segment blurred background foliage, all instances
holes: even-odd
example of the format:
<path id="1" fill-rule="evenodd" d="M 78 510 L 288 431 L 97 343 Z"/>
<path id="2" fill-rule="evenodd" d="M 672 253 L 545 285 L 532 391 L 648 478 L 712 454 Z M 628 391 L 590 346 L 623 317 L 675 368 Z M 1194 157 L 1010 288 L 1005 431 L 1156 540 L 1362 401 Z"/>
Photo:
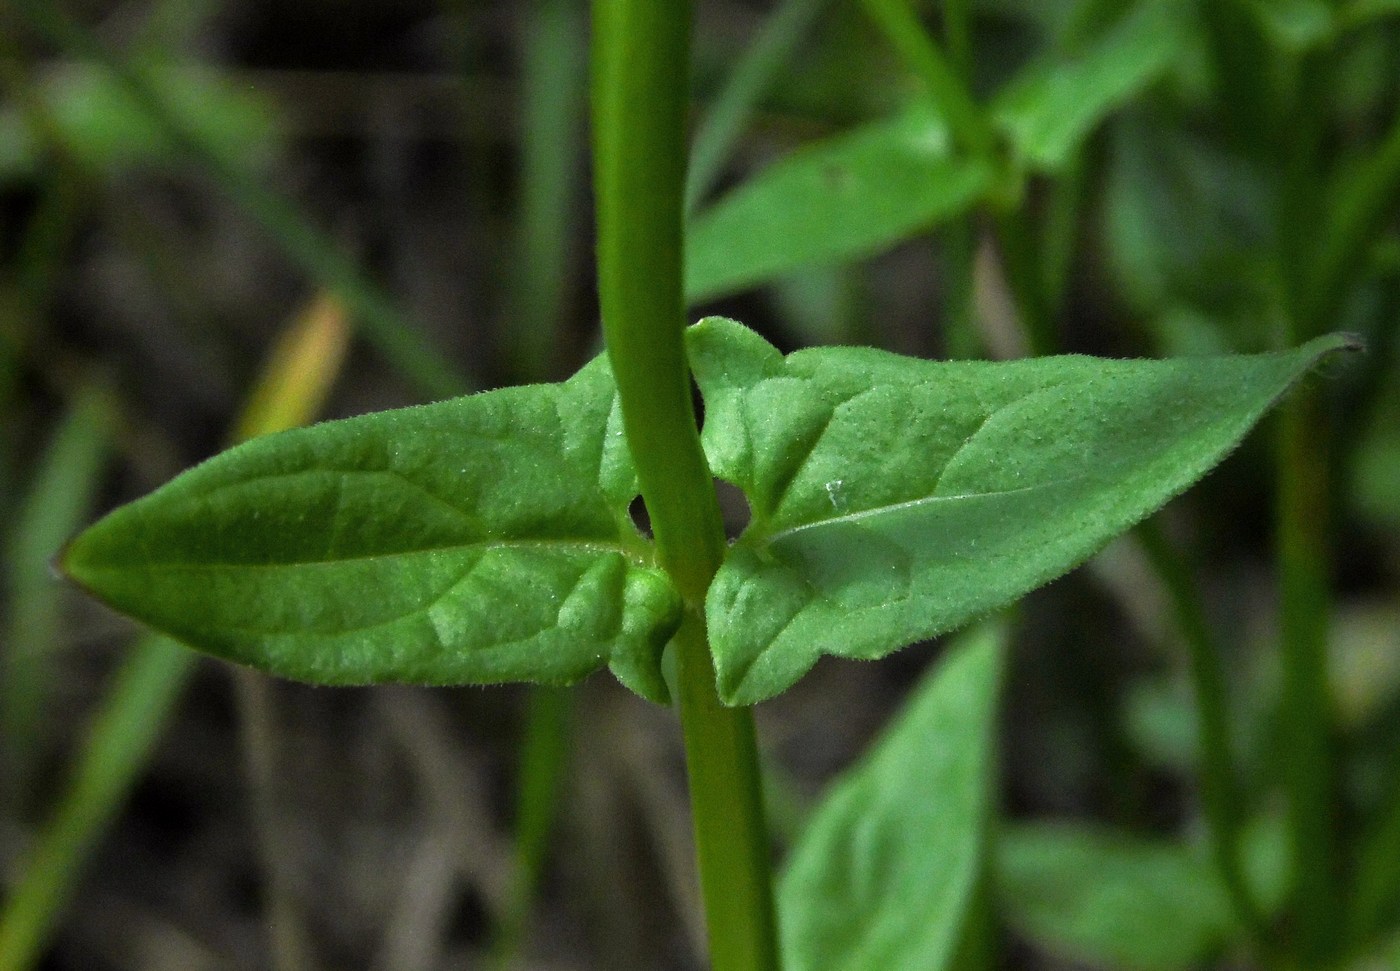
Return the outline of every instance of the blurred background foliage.
<path id="1" fill-rule="evenodd" d="M 238 438 L 277 427 L 570 373 L 600 348 L 592 277 L 586 128 L 587 10 L 583 1 L 17 0 L 0 8 L 0 688 L 0 969 L 475 968 L 697 968 L 700 940 L 675 720 L 597 677 L 565 699 L 526 688 L 322 690 L 252 679 L 149 638 L 53 579 L 49 558 L 82 524 Z M 706 0 L 697 5 L 689 285 L 695 312 L 738 317 L 782 346 L 863 342 L 923 356 L 1013 356 L 1033 350 L 1157 357 L 1271 348 L 1310 329 L 1360 332 L 1371 352 L 1313 383 L 1326 442 L 1330 732 L 1352 923 L 1342 948 L 1358 969 L 1399 965 L 1400 806 L 1400 3 L 1308 0 L 1002 0 L 913 6 L 1010 150 L 995 174 L 961 151 L 959 125 L 924 98 L 915 40 L 902 47 L 890 2 Z M 1189 968 L 1236 953 L 1232 916 L 1203 847 L 1199 728 L 1180 603 L 1193 604 L 1223 667 L 1247 877 L 1267 921 L 1286 895 L 1288 864 L 1277 779 L 1291 756 L 1282 709 L 1270 435 L 1263 434 L 1155 522 L 1023 604 L 1003 712 L 999 938 L 1006 968 Z M 876 735 L 939 646 L 918 646 L 879 666 L 829 661 L 759 715 L 779 847 L 788 844 L 820 788 Z"/>

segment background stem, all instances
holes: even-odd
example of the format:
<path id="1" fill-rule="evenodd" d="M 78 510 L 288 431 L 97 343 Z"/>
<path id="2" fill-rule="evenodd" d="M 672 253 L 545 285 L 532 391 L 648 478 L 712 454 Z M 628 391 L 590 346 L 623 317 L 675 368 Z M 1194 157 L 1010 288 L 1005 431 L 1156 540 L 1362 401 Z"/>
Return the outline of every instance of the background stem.
<path id="1" fill-rule="evenodd" d="M 1340 929 L 1333 795 L 1333 747 L 1330 735 L 1330 690 L 1327 656 L 1330 609 L 1327 530 L 1327 477 L 1324 437 L 1316 391 L 1305 386 L 1282 404 L 1279 422 L 1278 558 L 1281 576 L 1282 732 L 1281 741 L 1289 815 L 1289 835 L 1295 870 L 1292 911 L 1296 924 L 1296 950 L 1304 960 L 1317 960 L 1331 950 Z"/>
<path id="2" fill-rule="evenodd" d="M 1191 571 L 1164 534 L 1157 517 L 1141 522 L 1136 532 L 1153 567 L 1167 589 L 1177 626 L 1190 651 L 1190 667 L 1199 722 L 1198 752 L 1202 808 L 1210 830 L 1212 854 L 1223 885 L 1240 922 L 1259 943 L 1264 935 L 1263 919 L 1246 882 L 1241 864 L 1242 801 L 1235 774 L 1229 735 L 1227 683 L 1221 649 L 1208 624 Z"/>
<path id="3" fill-rule="evenodd" d="M 528 695 L 528 715 L 520 748 L 518 765 L 520 776 L 516 790 L 514 845 L 515 869 L 505 909 L 493 932 L 492 965 L 500 971 L 516 966 L 525 943 L 531 909 L 544 867 L 569 759 L 569 727 L 572 720 L 572 703 L 568 689 L 533 684 Z"/>
<path id="4" fill-rule="evenodd" d="M 640 0 L 596 0 L 594 7 L 594 126 L 600 300 L 608 351 L 620 393 L 624 427 L 653 529 L 659 561 L 675 581 L 687 606 L 673 649 L 677 652 L 680 714 L 685 737 L 697 855 L 713 967 L 722 971 L 778 968 L 767 835 L 763 817 L 751 712 L 723 707 L 718 699 L 703 617 L 703 598 L 723 557 L 725 541 L 716 491 L 700 445 L 683 342 L 682 227 L 690 4 Z"/>

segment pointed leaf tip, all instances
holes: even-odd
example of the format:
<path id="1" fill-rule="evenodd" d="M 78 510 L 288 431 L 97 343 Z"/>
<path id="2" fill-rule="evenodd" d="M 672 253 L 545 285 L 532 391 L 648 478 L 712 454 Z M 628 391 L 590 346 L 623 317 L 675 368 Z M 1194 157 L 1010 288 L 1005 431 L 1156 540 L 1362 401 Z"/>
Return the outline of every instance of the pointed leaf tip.
<path id="1" fill-rule="evenodd" d="M 798 842 L 778 888 L 785 964 L 791 971 L 854 971 L 877 968 L 953 969 L 972 922 L 986 859 L 985 843 L 994 787 L 996 723 L 1006 633 L 1001 624 L 990 623 L 959 636 L 928 673 L 863 760 L 832 784 Z"/>
<path id="2" fill-rule="evenodd" d="M 1008 362 L 928 362 L 863 348 L 818 348 L 776 359 L 774 348 L 731 321 L 692 331 L 691 354 L 706 405 L 705 448 L 715 474 L 743 489 L 753 516 L 710 587 L 706 607 L 721 695 L 730 704 L 752 704 L 785 690 L 823 654 L 868 660 L 957 627 L 1063 574 L 1198 479 L 1230 452 L 1280 395 L 1328 354 L 1356 344 L 1344 335 L 1326 336 L 1293 351 L 1247 356 L 1151 361 L 1102 360 L 1075 356 Z"/>

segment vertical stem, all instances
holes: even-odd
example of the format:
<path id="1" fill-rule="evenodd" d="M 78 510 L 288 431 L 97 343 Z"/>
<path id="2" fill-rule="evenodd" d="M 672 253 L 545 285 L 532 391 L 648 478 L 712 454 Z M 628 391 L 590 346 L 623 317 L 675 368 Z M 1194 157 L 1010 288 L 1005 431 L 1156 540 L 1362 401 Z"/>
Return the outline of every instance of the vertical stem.
<path id="1" fill-rule="evenodd" d="M 649 0 L 596 0 L 594 7 L 594 124 L 600 302 L 608 351 L 618 385 L 625 431 L 653 528 L 659 562 L 676 583 L 687 609 L 673 646 L 677 653 L 680 715 L 685 738 L 697 852 L 713 967 L 719 971 L 773 971 L 778 965 L 767 835 L 763 815 L 751 712 L 720 705 L 702 612 L 705 593 L 722 559 L 726 544 L 713 480 L 700 447 L 683 340 L 682 225 L 690 4 Z"/>
<path id="2" fill-rule="evenodd" d="M 1239 921 L 1259 943 L 1263 938 L 1263 920 L 1246 883 L 1241 865 L 1241 825 L 1243 818 L 1239 788 L 1235 776 L 1229 736 L 1227 687 L 1220 647 L 1209 626 L 1189 570 L 1165 536 L 1155 517 L 1140 524 L 1137 534 L 1153 566 L 1167 588 L 1177 625 L 1190 653 L 1192 679 L 1199 722 L 1199 753 L 1201 798 L 1210 833 L 1212 854 L 1219 874 Z"/>
<path id="3" fill-rule="evenodd" d="M 525 939 L 530 912 L 544 867 L 569 755 L 569 727 L 572 720 L 571 699 L 566 689 L 541 685 L 531 686 L 528 698 L 528 715 L 519 755 L 520 777 L 516 793 L 514 844 L 515 869 L 504 912 L 495 928 L 492 946 L 492 966 L 500 971 L 516 966 Z"/>
<path id="4" fill-rule="evenodd" d="M 970 5 L 968 0 L 943 0 L 942 6 L 945 41 L 953 68 L 957 73 L 965 87 L 970 91 L 972 78 L 971 25 Z"/>
<path id="5" fill-rule="evenodd" d="M 1048 305 L 1043 280 L 1034 220 L 1024 207 L 995 212 L 995 224 L 1006 278 L 1014 296 L 1031 356 L 1042 356 L 1054 353 L 1059 349 L 1059 339 L 1052 311 Z"/>
<path id="6" fill-rule="evenodd" d="M 1280 626 L 1283 783 L 1286 794 L 1294 875 L 1289 913 L 1293 934 L 1291 949 L 1303 966 L 1319 966 L 1336 956 L 1345 924 L 1341 877 L 1335 755 L 1331 727 L 1328 639 L 1331 605 L 1330 578 L 1330 431 L 1318 390 L 1305 386 L 1283 403 L 1278 420 L 1277 560 L 1281 589 Z M 1322 156 L 1332 89 L 1332 56 L 1323 50 L 1286 61 L 1283 95 L 1291 126 L 1283 148 L 1277 188 L 1277 260 L 1284 301 L 1284 341 L 1292 346 L 1309 338 L 1318 322 L 1307 317 L 1314 300 L 1312 269 L 1318 220 L 1322 218 L 1325 180 Z"/>
<path id="7" fill-rule="evenodd" d="M 865 9 L 911 69 L 919 75 L 947 122 L 954 141 L 964 150 L 977 158 L 990 159 L 995 155 L 995 137 L 984 112 L 975 101 L 955 66 L 926 32 L 909 4 L 903 0 L 865 0 Z"/>
<path id="8" fill-rule="evenodd" d="M 523 6 L 524 30 L 521 72 L 521 101 L 520 180 L 517 252 L 511 297 L 516 319 L 510 323 L 514 370 L 530 381 L 554 379 L 560 362 L 560 339 L 573 267 L 569 250 L 574 238 L 583 136 L 581 117 L 586 76 L 586 0 L 543 0 Z"/>
<path id="9" fill-rule="evenodd" d="M 1327 656 L 1330 605 L 1326 451 L 1317 392 L 1304 387 L 1282 405 L 1280 416 L 1279 466 L 1278 553 L 1281 576 L 1281 626 L 1284 777 L 1289 813 L 1289 833 L 1295 868 L 1292 911 L 1296 926 L 1296 951 L 1305 961 L 1322 959 L 1330 952 L 1340 928 L 1333 797 L 1333 748 L 1330 737 L 1330 699 Z"/>
<path id="10" fill-rule="evenodd" d="M 977 327 L 975 296 L 976 289 L 975 268 L 977 241 L 977 227 L 973 217 L 965 216 L 949 224 L 941 234 L 943 261 L 947 278 L 947 295 L 944 301 L 944 356 L 951 360 L 974 359 L 982 355 L 983 343 Z"/>
<path id="11" fill-rule="evenodd" d="M 766 19 L 753 43 L 740 55 L 724 87 L 716 98 L 694 137 L 685 190 L 685 212 L 691 216 L 718 178 L 725 162 L 760 100 L 780 71 L 786 66 L 798 44 L 830 0 L 782 0 L 777 9 Z"/>

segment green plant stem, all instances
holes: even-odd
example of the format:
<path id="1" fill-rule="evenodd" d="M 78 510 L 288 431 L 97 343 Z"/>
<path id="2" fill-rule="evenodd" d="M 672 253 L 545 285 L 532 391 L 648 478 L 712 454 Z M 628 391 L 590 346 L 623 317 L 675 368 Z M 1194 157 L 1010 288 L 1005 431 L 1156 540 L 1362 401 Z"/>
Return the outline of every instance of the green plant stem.
<path id="1" fill-rule="evenodd" d="M 608 351 L 618 385 L 624 426 L 654 533 L 658 560 L 674 581 L 687 607 L 674 643 L 678 674 L 678 701 L 686 748 L 697 855 L 712 965 L 718 971 L 770 971 L 779 967 L 768 848 L 751 712 L 719 704 L 703 616 L 704 597 L 724 554 L 725 542 L 715 485 L 700 447 L 683 338 L 682 227 L 690 4 L 649 0 L 596 0 L 594 7 L 594 124 L 600 302 Z"/>
<path id="2" fill-rule="evenodd" d="M 1356 871 L 1348 930 L 1347 944 L 1360 950 L 1385 933 L 1387 917 L 1393 916 L 1395 903 L 1400 902 L 1400 872 L 1394 863 L 1400 856 L 1400 767 L 1396 767 L 1389 785 L 1383 812 L 1360 843 L 1355 857 Z"/>
<path id="3" fill-rule="evenodd" d="M 1006 279 L 1013 295 L 1031 356 L 1042 356 L 1059 351 L 1059 340 L 1052 311 L 1049 305 L 1034 223 L 1030 213 L 1022 207 L 995 212 L 994 219 Z"/>
<path id="4" fill-rule="evenodd" d="M 771 879 L 770 848 L 766 827 L 754 725 L 749 709 L 723 707 L 716 694 L 714 669 L 702 617 L 689 611 L 675 640 L 679 702 L 690 783 L 692 809 L 708 933 L 711 967 L 717 971 L 777 971 L 780 965 Z"/>
<path id="5" fill-rule="evenodd" d="M 907 0 L 864 0 L 865 9 L 912 70 L 923 80 L 930 95 L 946 119 L 955 143 L 976 157 L 991 160 L 995 154 L 995 139 L 984 113 L 974 100 L 959 72 L 925 30 Z"/>
<path id="6" fill-rule="evenodd" d="M 777 10 L 767 18 L 754 42 L 744 51 L 694 137 L 687 174 L 684 202 L 686 215 L 692 214 L 718 177 L 725 161 L 764 92 L 781 69 L 791 58 L 798 43 L 830 0 L 783 0 Z"/>
<path id="7" fill-rule="evenodd" d="M 1166 587 L 1177 626 L 1188 647 L 1198 721 L 1198 751 L 1202 805 L 1210 830 L 1212 854 L 1222 882 L 1238 919 L 1258 945 L 1264 938 L 1264 921 L 1245 880 L 1241 864 L 1243 810 L 1229 738 L 1227 680 L 1218 643 L 1202 610 L 1199 594 L 1186 564 L 1165 536 L 1156 517 L 1142 522 L 1136 532 L 1152 565 Z"/>
<path id="8" fill-rule="evenodd" d="M 1283 403 L 1278 414 L 1277 466 L 1276 559 L 1280 582 L 1281 738 L 1283 785 L 1287 797 L 1289 841 L 1295 867 L 1288 914 L 1292 929 L 1291 952 L 1304 967 L 1324 965 L 1336 957 L 1347 922 L 1341 881 L 1336 754 L 1332 731 L 1328 645 L 1331 614 L 1331 435 L 1320 392 L 1305 384 Z M 1321 321 L 1312 318 L 1321 280 L 1312 277 L 1317 227 L 1325 212 L 1322 152 L 1332 92 L 1333 58 L 1312 51 L 1287 63 L 1283 79 L 1290 124 L 1277 172 L 1277 266 L 1283 298 L 1283 340 L 1289 347 L 1308 339 Z"/>
<path id="9" fill-rule="evenodd" d="M 52 679 L 49 667 L 62 642 L 65 591 L 52 575 L 49 562 L 55 550 L 75 533 L 90 510 L 110 448 L 111 403 L 103 388 L 82 388 L 36 468 L 4 550 L 5 586 L 9 607 L 4 643 L 0 647 L 0 771 L 4 787 L 0 802 L 21 814 L 27 807 Z"/>
<path id="10" fill-rule="evenodd" d="M 469 384 L 413 329 L 383 290 L 366 278 L 329 238 L 307 222 L 292 203 L 266 186 L 259 177 L 224 157 L 174 115 L 143 74 L 123 63 L 76 22 L 47 0 L 19 0 L 16 5 L 30 25 L 58 44 L 105 67 L 171 142 L 196 160 L 232 201 L 261 224 L 294 262 L 336 294 L 352 312 L 367 339 L 422 392 L 431 397 L 448 397 L 469 391 Z"/>
<path id="11" fill-rule="evenodd" d="M 197 656 L 166 638 L 153 636 L 143 639 L 125 660 L 109 693 L 91 725 L 83 751 L 59 807 L 40 832 L 0 917 L 0 971 L 23 971 L 36 965 L 54 922 L 72 886 L 78 870 L 127 795 L 143 766 Z"/>
<path id="12" fill-rule="evenodd" d="M 955 220 L 941 232 L 943 261 L 948 280 L 948 295 L 944 302 L 943 328 L 944 336 L 944 356 L 949 360 L 974 359 L 983 355 L 983 341 L 978 331 L 975 300 L 976 286 L 975 271 L 978 227 L 976 221 L 969 216 Z"/>
<path id="13" fill-rule="evenodd" d="M 517 250 L 512 295 L 516 318 L 510 325 L 516 373 L 532 381 L 553 379 L 560 364 L 561 332 L 573 266 L 570 258 L 583 153 L 584 92 L 586 84 L 586 0 L 544 0 L 526 6 L 522 58 L 520 195 Z"/>
<path id="14" fill-rule="evenodd" d="M 1366 266 L 1366 248 L 1372 244 L 1378 231 L 1390 221 L 1400 200 L 1400 115 L 1380 144 L 1341 182 L 1327 206 L 1328 225 L 1309 265 L 1310 284 L 1300 312 L 1302 337 L 1307 337 L 1325 330 L 1340 310 L 1349 286 Z"/>
<path id="15" fill-rule="evenodd" d="M 1333 749 L 1330 732 L 1330 689 L 1327 658 L 1330 609 L 1326 438 L 1318 394 L 1304 386 L 1280 406 L 1279 427 L 1278 562 L 1281 576 L 1282 730 L 1281 746 L 1289 815 L 1289 835 L 1295 870 L 1292 911 L 1296 926 L 1295 950 L 1304 961 L 1320 961 L 1331 952 L 1341 927 L 1334 810 Z"/>
<path id="16" fill-rule="evenodd" d="M 560 793 L 569 753 L 569 727 L 572 720 L 571 694 L 568 690 L 546 686 L 532 686 L 528 696 L 528 713 L 519 756 L 520 776 L 516 797 L 514 841 L 515 868 L 503 915 L 496 926 L 491 950 L 493 966 L 502 971 L 514 965 L 524 940 L 529 913 L 544 866 L 550 835 L 556 819 Z"/>
<path id="17" fill-rule="evenodd" d="M 951 63 L 965 87 L 971 89 L 972 75 L 971 17 L 969 0 L 943 0 L 942 6 L 944 33 Z"/>

